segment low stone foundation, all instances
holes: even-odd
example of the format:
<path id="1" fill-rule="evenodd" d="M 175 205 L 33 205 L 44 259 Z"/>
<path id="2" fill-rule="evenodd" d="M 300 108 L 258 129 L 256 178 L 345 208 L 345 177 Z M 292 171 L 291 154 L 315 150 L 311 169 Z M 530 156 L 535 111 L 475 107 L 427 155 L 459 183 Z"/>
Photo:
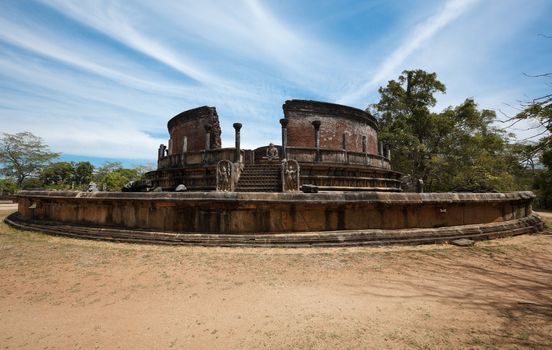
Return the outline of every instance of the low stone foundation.
<path id="1" fill-rule="evenodd" d="M 160 193 L 66 192 L 21 191 L 18 195 L 19 213 L 6 220 L 16 226 L 79 237 L 151 242 L 167 240 L 174 244 L 202 244 L 231 245 L 235 244 L 274 245 L 334 244 L 357 245 L 366 242 L 417 242 L 421 243 L 443 241 L 465 235 L 478 239 L 507 235 L 542 231 L 542 220 L 531 212 L 532 192 L 474 194 L 470 193 L 422 193 L 342 192 L 307 194 L 301 193 L 252 193 L 218 192 Z"/>
<path id="2" fill-rule="evenodd" d="M 541 219 L 534 215 L 522 219 L 510 220 L 505 222 L 490 224 L 457 226 L 423 229 L 385 230 L 372 229 L 366 230 L 355 230 L 312 232 L 265 234 L 221 234 L 199 233 L 180 233 L 108 228 L 91 226 L 69 225 L 52 222 L 25 220 L 17 213 L 6 218 L 7 223 L 16 228 L 39 231 L 51 234 L 75 238 L 137 243 L 177 245 L 222 246 L 250 246 L 293 247 L 316 246 L 328 247 L 349 246 L 376 246 L 394 244 L 410 245 L 440 243 L 445 243 L 462 238 L 474 240 L 482 240 L 526 234 L 537 233 L 543 230 L 543 224 Z"/>

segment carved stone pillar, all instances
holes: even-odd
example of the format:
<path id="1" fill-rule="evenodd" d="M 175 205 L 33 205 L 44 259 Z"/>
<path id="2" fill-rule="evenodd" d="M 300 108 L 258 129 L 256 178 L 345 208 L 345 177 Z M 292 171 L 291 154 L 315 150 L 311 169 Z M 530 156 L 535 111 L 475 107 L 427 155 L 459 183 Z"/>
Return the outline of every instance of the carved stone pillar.
<path id="1" fill-rule="evenodd" d="M 242 123 L 234 123 L 233 126 L 235 130 L 235 161 L 240 162 L 241 162 L 241 148 L 240 144 L 241 138 L 240 131 L 242 127 Z"/>
<path id="2" fill-rule="evenodd" d="M 279 120 L 282 128 L 282 159 L 287 159 L 287 152 L 286 147 L 287 149 L 287 127 L 289 120 L 284 118 L 283 118 Z"/>
<path id="3" fill-rule="evenodd" d="M 283 160 L 282 163 L 281 175 L 282 187 L 282 192 L 291 192 L 300 190 L 300 174 L 299 165 L 296 160 Z"/>
<path id="4" fill-rule="evenodd" d="M 212 128 L 212 126 L 208 124 L 204 126 L 206 134 L 205 135 L 205 151 L 210 150 L 210 135 Z"/>
<path id="5" fill-rule="evenodd" d="M 234 190 L 234 177 L 233 164 L 228 160 L 222 160 L 217 163 L 216 184 L 216 190 L 218 191 L 229 192 Z"/>
<path id="6" fill-rule="evenodd" d="M 316 158 L 316 162 L 319 162 L 321 157 L 320 156 L 320 127 L 321 123 L 320 120 L 314 120 L 312 123 L 313 126 L 315 131 L 315 138 Z"/>

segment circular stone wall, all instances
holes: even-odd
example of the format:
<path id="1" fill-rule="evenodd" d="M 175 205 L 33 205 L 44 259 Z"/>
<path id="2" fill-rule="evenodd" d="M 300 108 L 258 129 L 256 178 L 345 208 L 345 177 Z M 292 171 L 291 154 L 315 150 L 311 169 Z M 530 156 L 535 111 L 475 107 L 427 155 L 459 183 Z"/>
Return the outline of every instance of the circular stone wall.
<path id="1" fill-rule="evenodd" d="M 378 155 L 377 123 L 376 119 L 368 113 L 359 109 L 347 106 L 323 102 L 299 100 L 289 100 L 283 105 L 284 115 L 288 121 L 287 130 L 287 147 L 315 148 L 315 134 L 312 122 L 316 120 L 320 121 L 320 149 L 335 150 L 346 150 L 352 152 L 362 152 L 374 155 Z M 362 146 L 365 141 L 366 149 Z"/>
<path id="2" fill-rule="evenodd" d="M 462 237 L 481 239 L 540 231 L 543 226 L 542 221 L 531 212 L 532 192 L 475 194 L 467 193 L 415 193 L 347 192 L 308 194 L 298 193 L 236 193 L 210 192 L 180 193 L 44 192 L 23 191 L 18 194 L 19 211 L 5 220 L 14 226 L 70 236 L 138 242 L 151 242 L 177 244 L 226 245 L 355 245 L 396 243 L 425 243 L 445 241 Z"/>
<path id="3" fill-rule="evenodd" d="M 169 143 L 169 155 L 182 154 L 186 149 L 186 152 L 197 152 L 205 149 L 206 141 L 206 126 L 210 127 L 210 149 L 217 149 L 221 148 L 221 131 L 217 113 L 215 107 L 204 106 L 185 111 L 170 119 L 167 124 L 168 130 L 170 136 Z"/>

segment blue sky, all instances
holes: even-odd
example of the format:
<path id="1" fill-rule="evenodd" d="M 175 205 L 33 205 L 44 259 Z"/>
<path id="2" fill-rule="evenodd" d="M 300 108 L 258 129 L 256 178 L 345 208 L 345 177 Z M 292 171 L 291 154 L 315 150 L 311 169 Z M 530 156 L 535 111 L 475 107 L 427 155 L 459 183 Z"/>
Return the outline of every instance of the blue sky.
<path id="1" fill-rule="evenodd" d="M 39 1 L 1 0 L 0 5 L 0 132 L 11 133 L 28 130 L 40 136 L 56 151 L 64 153 L 64 159 L 120 160 L 127 164 L 149 163 L 155 160 L 159 143 L 167 143 L 166 121 L 181 111 L 203 105 L 216 106 L 223 129 L 223 148 L 233 145 L 233 122 L 242 122 L 242 146 L 251 148 L 279 141 L 279 125 L 284 101 L 292 98 L 328 101 L 364 108 L 378 100 L 378 87 L 397 77 L 402 70 L 419 68 L 434 72 L 447 87 L 447 93 L 439 97 L 438 109 L 461 103 L 466 97 L 474 97 L 481 107 L 513 114 L 518 103 L 549 91 L 544 81 L 523 75 L 552 71 L 552 41 L 538 34 L 552 35 L 552 0 L 333 1 L 207 1 L 49 0 Z M 512 130 L 524 138 L 523 130 Z"/>

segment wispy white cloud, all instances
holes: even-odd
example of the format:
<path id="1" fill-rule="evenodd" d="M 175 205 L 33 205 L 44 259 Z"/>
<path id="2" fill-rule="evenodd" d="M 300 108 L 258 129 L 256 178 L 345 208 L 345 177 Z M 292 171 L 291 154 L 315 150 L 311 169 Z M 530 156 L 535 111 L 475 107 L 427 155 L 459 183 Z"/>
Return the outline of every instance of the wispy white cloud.
<path id="1" fill-rule="evenodd" d="M 71 2 L 65 1 L 53 0 L 51 1 L 43 1 L 45 5 L 51 6 L 57 10 L 121 42 L 130 47 L 162 62 L 172 67 L 178 71 L 198 81 L 217 82 L 217 78 L 202 69 L 182 52 L 177 54 L 166 48 L 137 30 L 131 22 L 132 14 L 135 13 L 131 4 L 125 9 L 121 9 L 125 2 L 117 2 L 101 0 L 95 1 L 87 1 Z"/>
<path id="2" fill-rule="evenodd" d="M 158 143 L 163 142 L 167 119 L 183 110 L 201 105 L 216 106 L 221 118 L 224 147 L 233 145 L 232 122 L 243 122 L 242 145 L 251 148 L 278 141 L 282 102 L 290 97 L 335 101 L 365 107 L 374 97 L 378 86 L 395 77 L 404 69 L 418 67 L 437 72 L 450 91 L 442 103 L 457 103 L 460 97 L 473 96 L 484 102 L 505 100 L 509 103 L 519 90 L 513 76 L 501 80 L 486 73 L 493 59 L 503 55 L 499 32 L 504 31 L 509 41 L 535 18 L 545 18 L 546 1 L 536 0 L 531 7 L 518 0 L 491 1 L 487 2 L 450 0 L 445 3 L 435 0 L 421 7 L 413 4 L 389 5 L 387 1 L 377 1 L 363 7 L 363 11 L 344 11 L 338 16 L 313 14 L 321 6 L 319 2 L 301 3 L 260 2 L 256 0 L 220 1 L 189 1 L 143 0 L 137 3 L 118 0 L 83 0 L 78 2 L 61 0 L 36 0 L 40 4 L 7 0 L 0 3 L 0 131 L 31 130 L 43 137 L 58 151 L 105 157 L 154 158 Z M 344 40 L 349 35 L 357 35 L 358 25 L 375 20 L 373 10 L 393 17 L 385 31 L 369 35 L 378 43 Z M 323 35 L 325 24 L 323 18 L 330 18 L 332 28 L 347 27 L 348 31 L 331 36 Z M 327 8 L 354 8 L 340 1 Z M 505 16 L 509 12 L 524 14 L 513 18 Z M 463 61 L 469 62 L 470 70 L 462 66 Z M 475 81 L 479 88 L 472 89 Z"/>
<path id="3" fill-rule="evenodd" d="M 286 77 L 298 84 L 304 80 L 294 78 L 298 75 L 303 78 L 309 76 L 304 64 L 319 65 L 322 47 L 312 38 L 303 39 L 297 31 L 293 31 L 272 15 L 268 9 L 255 0 L 246 0 L 235 3 L 219 1 L 193 2 L 174 2 L 144 1 L 139 5 L 114 1 L 81 1 L 77 3 L 58 0 L 44 1 L 45 4 L 143 54 L 157 60 L 205 85 L 235 90 L 235 93 L 248 94 L 236 76 L 229 77 L 225 74 L 232 65 L 243 70 L 243 64 L 260 63 L 273 68 L 280 66 L 280 72 L 293 71 Z M 224 50 L 225 66 L 221 66 L 220 50 Z M 312 79 L 320 76 L 315 74 L 310 74 Z"/>
<path id="4" fill-rule="evenodd" d="M 445 4 L 439 11 L 417 26 L 413 30 L 391 54 L 391 55 L 382 62 L 375 71 L 376 72 L 369 81 L 355 89 L 355 91 L 340 98 L 339 103 L 355 103 L 364 98 L 387 79 L 393 78 L 406 60 L 418 49 L 442 29 L 473 7 L 479 0 L 449 0 Z"/>

